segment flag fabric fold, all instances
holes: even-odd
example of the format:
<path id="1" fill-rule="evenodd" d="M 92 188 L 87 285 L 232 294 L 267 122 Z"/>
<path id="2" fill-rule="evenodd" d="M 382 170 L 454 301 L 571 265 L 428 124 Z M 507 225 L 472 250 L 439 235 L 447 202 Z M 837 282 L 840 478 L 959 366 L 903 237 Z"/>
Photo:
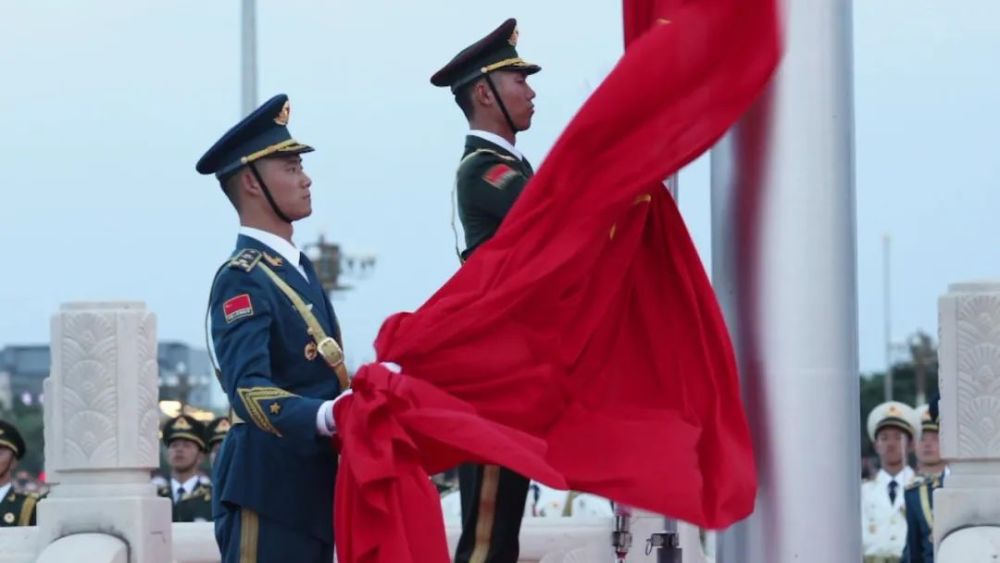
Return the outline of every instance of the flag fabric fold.
<path id="1" fill-rule="evenodd" d="M 780 49 L 774 0 L 693 0 L 664 3 L 637 12 L 651 25 L 634 28 L 626 54 L 569 125 L 498 231 L 420 310 L 387 318 L 375 343 L 378 361 L 398 363 L 404 373 L 395 375 L 380 364 L 365 365 L 355 377 L 355 394 L 339 403 L 336 415 L 343 453 L 334 502 L 338 559 L 344 563 L 448 562 L 439 500 L 426 475 L 465 460 L 499 464 L 551 485 L 590 492 L 708 527 L 724 527 L 750 514 L 757 490 L 750 435 L 741 403 L 733 350 L 713 291 L 681 216 L 661 181 L 711 147 L 759 95 L 779 61 Z"/>

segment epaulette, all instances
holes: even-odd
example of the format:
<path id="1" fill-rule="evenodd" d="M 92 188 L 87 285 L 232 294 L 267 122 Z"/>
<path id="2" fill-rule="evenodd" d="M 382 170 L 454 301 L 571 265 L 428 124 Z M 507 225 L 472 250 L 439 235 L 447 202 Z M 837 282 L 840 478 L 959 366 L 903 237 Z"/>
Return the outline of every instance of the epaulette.
<path id="1" fill-rule="evenodd" d="M 907 491 L 916 489 L 928 482 L 927 476 L 923 475 L 919 475 L 909 484 L 904 488 Z"/>
<path id="2" fill-rule="evenodd" d="M 229 267 L 234 268 L 238 268 L 248 272 L 252 271 L 255 266 L 262 259 L 262 252 L 255 249 L 243 249 L 236 254 L 229 262 Z"/>
<path id="3" fill-rule="evenodd" d="M 517 162 L 516 158 L 511 156 L 505 155 L 497 151 L 491 149 L 487 149 L 478 149 L 466 156 L 461 160 L 458 168 L 461 169 L 465 164 L 473 159 L 473 157 L 483 154 L 490 154 L 500 158 L 501 159 L 512 162 Z"/>
<path id="4" fill-rule="evenodd" d="M 209 499 L 211 498 L 211 485 L 204 483 L 200 483 L 191 491 L 186 493 L 181 497 L 180 501 L 185 501 L 202 497 Z"/>

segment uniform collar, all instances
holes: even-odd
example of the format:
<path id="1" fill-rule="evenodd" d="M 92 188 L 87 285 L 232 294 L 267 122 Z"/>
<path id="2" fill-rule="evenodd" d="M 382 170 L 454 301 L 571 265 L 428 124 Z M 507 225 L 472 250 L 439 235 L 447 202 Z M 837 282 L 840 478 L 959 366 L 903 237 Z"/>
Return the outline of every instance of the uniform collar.
<path id="1" fill-rule="evenodd" d="M 469 135 L 474 136 L 492 143 L 500 147 L 516 157 L 520 160 L 524 160 L 523 154 L 512 144 L 502 137 L 491 132 L 473 129 L 468 132 Z"/>
<path id="2" fill-rule="evenodd" d="M 909 466 L 905 466 L 899 473 L 894 476 L 891 475 L 883 469 L 880 469 L 876 477 L 877 480 L 887 485 L 890 481 L 894 480 L 902 487 L 906 486 L 912 479 L 913 475 L 913 471 Z"/>
<path id="3" fill-rule="evenodd" d="M 196 475 L 183 483 L 181 483 L 172 477 L 170 478 L 171 494 L 172 498 L 177 498 L 177 492 L 180 487 L 183 486 L 185 495 L 192 493 L 196 487 L 200 484 L 200 476 Z"/>
<path id="4" fill-rule="evenodd" d="M 239 234 L 252 238 L 264 244 L 272 249 L 279 254 L 289 263 L 293 265 L 296 269 L 300 269 L 300 260 L 301 252 L 290 242 L 272 233 L 251 227 L 241 226 L 239 230 Z"/>
<path id="5" fill-rule="evenodd" d="M 11 481 L 5 485 L 0 486 L 0 502 L 4 501 L 11 489 L 12 485 Z"/>

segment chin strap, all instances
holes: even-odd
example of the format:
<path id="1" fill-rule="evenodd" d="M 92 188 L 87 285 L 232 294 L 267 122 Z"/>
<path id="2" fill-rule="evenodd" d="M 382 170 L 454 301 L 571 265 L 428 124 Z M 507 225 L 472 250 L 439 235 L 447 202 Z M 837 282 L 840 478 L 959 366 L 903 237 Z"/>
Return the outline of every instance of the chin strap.
<path id="1" fill-rule="evenodd" d="M 512 134 L 520 131 L 515 125 L 490 75 L 488 73 L 485 78 L 495 98 L 502 113 L 511 129 Z"/>
<path id="2" fill-rule="evenodd" d="M 279 208 L 259 172 L 252 162 L 248 166 L 261 187 L 265 196 L 271 207 L 278 217 L 287 223 L 292 223 L 291 219 Z"/>

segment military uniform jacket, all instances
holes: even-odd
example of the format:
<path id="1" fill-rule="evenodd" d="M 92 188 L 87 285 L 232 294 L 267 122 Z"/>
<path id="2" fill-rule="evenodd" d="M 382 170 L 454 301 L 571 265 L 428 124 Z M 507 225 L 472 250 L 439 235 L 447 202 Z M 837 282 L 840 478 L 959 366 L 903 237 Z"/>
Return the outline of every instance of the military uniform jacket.
<path id="1" fill-rule="evenodd" d="M 904 488 L 914 480 L 914 471 L 908 466 L 895 478 L 899 485 L 894 503 L 889 501 L 888 486 L 891 478 L 884 470 L 880 470 L 875 478 L 863 483 L 861 492 L 862 508 L 862 534 L 863 552 L 865 556 L 901 557 L 906 540 L 907 528 L 904 499 Z"/>
<path id="2" fill-rule="evenodd" d="M 474 135 L 467 135 L 463 157 L 457 170 L 456 185 L 458 214 L 465 232 L 466 249 L 462 255 L 463 261 L 480 245 L 493 236 L 534 172 L 528 160 L 520 158 L 498 145 Z"/>
<path id="3" fill-rule="evenodd" d="M 337 458 L 330 439 L 317 434 L 317 412 L 323 402 L 339 396 L 341 389 L 336 374 L 316 351 L 304 321 L 286 296 L 257 264 L 266 264 L 305 300 L 328 335 L 341 342 L 336 316 L 310 262 L 301 258 L 310 282 L 275 251 L 254 238 L 240 234 L 233 259 L 219 271 L 211 291 L 209 308 L 212 345 L 220 371 L 220 380 L 236 416 L 246 423 L 233 425 L 219 451 L 213 470 L 213 512 L 217 517 L 222 511 L 220 502 L 250 508 L 265 517 L 306 532 L 323 541 L 332 543 L 332 504 Z"/>
<path id="4" fill-rule="evenodd" d="M 174 505 L 173 514 L 173 522 L 191 522 L 212 521 L 212 486 L 208 483 L 201 483 L 191 492 L 186 494 Z"/>
<path id="5" fill-rule="evenodd" d="M 902 560 L 903 563 L 933 563 L 934 559 L 933 528 L 933 491 L 943 484 L 944 476 L 928 476 L 917 480 L 907 488 L 904 494 L 907 526 L 907 538 Z"/>
<path id="6" fill-rule="evenodd" d="M 35 494 L 24 494 L 15 492 L 11 487 L 0 501 L 0 527 L 27 526 L 32 526 L 36 525 L 36 508 L 39 497 Z"/>
<path id="7" fill-rule="evenodd" d="M 186 493 L 177 502 L 173 502 L 172 490 L 170 485 L 162 486 L 157 489 L 158 496 L 172 500 L 172 522 L 190 522 L 213 521 L 211 501 L 212 493 L 211 483 L 199 481 L 193 491 Z"/>

